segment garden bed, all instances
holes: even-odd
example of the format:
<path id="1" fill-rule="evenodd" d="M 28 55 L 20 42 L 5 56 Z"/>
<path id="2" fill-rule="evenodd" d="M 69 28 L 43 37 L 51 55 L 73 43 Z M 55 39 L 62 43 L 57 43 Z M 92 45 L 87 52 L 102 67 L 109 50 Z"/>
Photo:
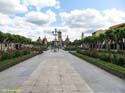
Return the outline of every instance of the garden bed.
<path id="1" fill-rule="evenodd" d="M 122 67 L 108 62 L 101 60 L 97 58 L 87 56 L 76 52 L 69 52 L 72 54 L 82 59 L 86 60 L 86 61 L 95 65 L 113 74 L 121 78 L 124 78 L 125 80 L 125 68 Z"/>
<path id="2" fill-rule="evenodd" d="M 0 61 L 0 71 L 2 71 L 10 67 L 19 63 L 32 57 L 38 54 L 31 53 L 26 55 L 25 55 L 13 58 L 9 59 L 3 60 Z"/>

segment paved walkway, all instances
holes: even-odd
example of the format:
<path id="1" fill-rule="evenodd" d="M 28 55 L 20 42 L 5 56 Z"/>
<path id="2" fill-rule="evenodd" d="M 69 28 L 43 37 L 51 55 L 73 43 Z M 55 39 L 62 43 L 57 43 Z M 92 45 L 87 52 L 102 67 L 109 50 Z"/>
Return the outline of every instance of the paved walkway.
<path id="1" fill-rule="evenodd" d="M 58 60 L 58 58 L 54 57 L 50 59 L 48 58 L 47 57 L 46 61 L 42 62 L 39 66 L 31 75 L 23 84 L 20 88 L 22 91 L 22 93 L 93 93 L 92 89 L 91 89 L 81 77 L 69 63 L 64 62 L 64 60 L 62 59 Z"/>
<path id="2" fill-rule="evenodd" d="M 61 93 L 88 93 L 86 92 L 93 93 L 91 92 L 98 93 L 125 93 L 125 81 L 95 66 L 70 54 L 66 51 L 61 50 L 58 52 L 47 51 L 42 54 L 27 60 L 16 65 L 8 69 L 1 72 L 0 73 L 0 93 L 10 93 L 8 92 L 2 92 L 3 89 L 10 89 L 20 88 L 23 90 L 22 93 L 30 92 L 31 93 Z"/>

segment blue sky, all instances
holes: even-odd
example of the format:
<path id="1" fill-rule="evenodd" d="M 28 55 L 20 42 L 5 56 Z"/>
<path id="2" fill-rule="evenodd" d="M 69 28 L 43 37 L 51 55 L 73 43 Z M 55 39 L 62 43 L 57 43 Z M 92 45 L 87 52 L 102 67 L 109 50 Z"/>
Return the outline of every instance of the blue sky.
<path id="1" fill-rule="evenodd" d="M 125 0 L 60 0 L 60 7 L 59 9 L 51 7 L 46 7 L 41 9 L 41 12 L 45 12 L 49 9 L 50 9 L 56 13 L 57 15 L 56 19 L 57 18 L 56 22 L 55 22 L 51 25 L 56 26 L 61 26 L 61 22 L 59 14 L 61 12 L 69 12 L 76 9 L 80 10 L 84 9 L 91 8 L 97 9 L 101 11 L 102 10 L 110 9 L 115 8 L 119 10 L 125 10 L 124 3 L 125 5 Z M 29 12 L 30 11 L 37 11 L 36 8 L 36 6 L 30 5 L 28 7 Z M 24 13 L 20 13 L 15 15 L 19 16 L 23 16 L 26 14 Z"/>
<path id="2" fill-rule="evenodd" d="M 107 9 L 114 8 L 125 10 L 124 4 L 125 2 L 125 0 L 60 0 L 61 2 L 61 7 L 64 11 L 68 11 L 68 12 L 74 9 L 80 9 L 93 8 L 101 10 Z"/>
<path id="3" fill-rule="evenodd" d="M 63 38 L 64 38 L 68 35 L 73 40 L 77 38 L 80 38 L 81 33 L 84 32 L 86 36 L 91 35 L 91 33 L 99 29 L 106 29 L 111 26 L 117 24 L 125 22 L 125 10 L 124 3 L 125 5 L 125 0 L 0 0 L 0 7 L 1 5 L 0 12 L 0 30 L 4 32 L 6 32 L 23 35 L 31 38 L 34 40 L 36 40 L 38 36 L 42 37 L 47 36 L 51 41 L 52 37 L 51 32 L 55 27 L 63 32 Z"/>
<path id="4" fill-rule="evenodd" d="M 125 0 L 60 0 L 60 7 L 62 8 L 55 10 L 56 9 L 52 9 L 58 14 L 61 12 L 69 12 L 76 9 L 81 9 L 79 10 L 83 9 L 92 8 L 97 9 L 101 11 L 102 10 L 115 8 L 119 10 L 124 10 L 125 12 L 125 5 L 124 7 L 125 1 Z M 57 17 L 58 21 L 57 19 L 57 23 L 53 23 L 56 25 L 60 25 L 60 17 Z"/>
<path id="5" fill-rule="evenodd" d="M 125 0 L 60 0 L 60 9 L 51 8 L 47 8 L 41 9 L 41 10 L 45 11 L 49 9 L 52 9 L 57 15 L 57 21 L 52 24 L 54 26 L 61 26 L 61 22 L 59 14 L 61 12 L 69 12 L 73 10 L 77 9 L 81 10 L 82 9 L 92 8 L 100 10 L 100 11 L 103 10 L 115 8 L 119 10 L 121 10 L 125 11 L 125 6 L 124 8 Z"/>

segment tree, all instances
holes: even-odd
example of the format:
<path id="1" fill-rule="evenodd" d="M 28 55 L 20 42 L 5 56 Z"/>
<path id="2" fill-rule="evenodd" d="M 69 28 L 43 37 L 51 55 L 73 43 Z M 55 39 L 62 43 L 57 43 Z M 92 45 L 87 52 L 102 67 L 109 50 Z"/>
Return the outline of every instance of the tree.
<path id="1" fill-rule="evenodd" d="M 121 28 L 117 28 L 117 29 L 113 31 L 116 43 L 116 49 L 119 50 L 120 49 L 120 45 L 122 50 L 124 46 L 122 45 L 124 45 L 123 38 L 125 38 L 125 27 L 119 27 Z"/>
<path id="2" fill-rule="evenodd" d="M 105 39 L 105 34 L 100 34 L 98 37 L 99 48 L 103 49 L 101 48 L 103 48 L 103 43 Z"/>
<path id="3" fill-rule="evenodd" d="M 109 29 L 107 31 L 106 29 L 105 35 L 106 47 L 106 48 L 109 52 L 111 48 L 110 44 L 111 46 L 111 40 L 113 39 L 113 35 L 112 31 L 114 30 Z"/>
<path id="4" fill-rule="evenodd" d="M 29 38 L 24 37 L 24 36 L 12 34 L 8 33 L 4 33 L 0 31 L 0 38 L 1 48 L 3 51 L 2 46 L 2 44 L 4 44 L 8 46 L 8 50 L 9 48 L 10 43 L 18 43 L 21 47 L 21 44 L 31 44 L 32 42 L 33 41 Z"/>
<path id="5" fill-rule="evenodd" d="M 4 33 L 0 31 L 0 38 L 1 48 L 2 50 L 2 44 L 5 38 L 4 35 Z"/>

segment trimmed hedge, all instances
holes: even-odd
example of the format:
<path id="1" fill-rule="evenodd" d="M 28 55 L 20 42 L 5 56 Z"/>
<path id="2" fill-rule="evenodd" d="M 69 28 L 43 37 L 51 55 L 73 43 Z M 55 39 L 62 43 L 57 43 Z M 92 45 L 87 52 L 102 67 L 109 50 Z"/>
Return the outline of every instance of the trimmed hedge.
<path id="1" fill-rule="evenodd" d="M 66 48 L 63 50 L 68 51 L 74 51 L 78 49 L 76 48 Z"/>
<path id="2" fill-rule="evenodd" d="M 119 77 L 124 78 L 125 78 L 125 68 L 119 66 L 105 61 L 95 58 L 91 57 L 78 53 L 74 52 L 69 52 L 72 54 L 85 60 L 100 67 L 101 68 L 102 68 L 107 71 Z"/>
<path id="3" fill-rule="evenodd" d="M 77 50 L 78 53 L 92 57 L 97 58 L 104 61 L 115 64 L 120 66 L 124 66 L 125 64 L 125 55 L 119 54 L 114 54 L 105 52 L 101 52 L 94 50 L 86 50 L 80 51 L 82 50 Z"/>
<path id="4" fill-rule="evenodd" d="M 27 50 L 23 51 L 25 50 L 14 50 L 16 51 L 11 51 L 1 52 L 0 56 L 1 54 L 0 60 L 4 60 L 13 58 L 25 55 L 30 54 L 30 51 L 25 51 Z"/>
<path id="5" fill-rule="evenodd" d="M 29 54 L 17 57 L 14 58 L 1 61 L 0 62 L 0 71 L 2 71 L 14 65 L 23 61 L 32 57 L 36 55 L 37 54 L 30 53 L 32 54 Z"/>

